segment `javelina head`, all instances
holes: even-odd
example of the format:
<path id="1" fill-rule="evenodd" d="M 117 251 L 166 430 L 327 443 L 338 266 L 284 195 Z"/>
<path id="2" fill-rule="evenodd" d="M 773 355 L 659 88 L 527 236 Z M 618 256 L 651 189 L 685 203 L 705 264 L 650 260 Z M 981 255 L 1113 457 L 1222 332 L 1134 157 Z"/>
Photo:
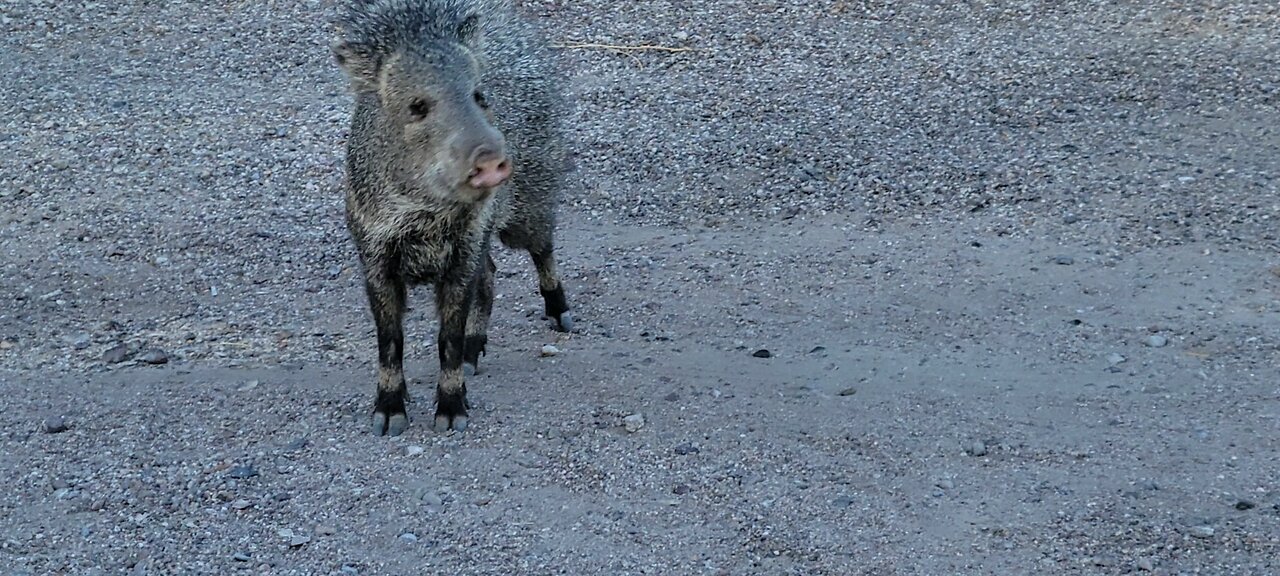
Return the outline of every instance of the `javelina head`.
<path id="1" fill-rule="evenodd" d="M 345 37 L 333 46 L 336 62 L 346 71 L 356 92 L 377 97 L 380 107 L 379 121 L 384 134 L 391 139 L 393 168 L 414 188 L 436 197 L 463 202 L 481 201 L 512 175 L 512 165 L 506 154 L 504 138 L 494 125 L 481 81 L 480 44 L 482 40 L 479 17 L 450 9 L 449 3 L 389 1 L 357 3 L 348 19 Z"/>

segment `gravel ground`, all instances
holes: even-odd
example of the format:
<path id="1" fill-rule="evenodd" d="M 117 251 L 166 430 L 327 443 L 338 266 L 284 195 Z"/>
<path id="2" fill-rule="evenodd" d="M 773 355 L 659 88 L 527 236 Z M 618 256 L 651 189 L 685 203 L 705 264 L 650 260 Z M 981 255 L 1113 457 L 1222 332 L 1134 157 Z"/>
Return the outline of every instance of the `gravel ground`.
<path id="1" fill-rule="evenodd" d="M 417 291 L 408 329 L 413 428 L 397 440 L 367 436 L 376 343 L 341 215 L 341 160 L 351 97 L 327 50 L 335 1 L 206 2 L 0 0 L 0 364 L 0 530 L 1 574 L 913 574 L 1280 574 L 1280 34 L 1280 7 L 1269 1 L 918 1 L 522 2 L 559 48 L 573 110 L 574 186 L 566 191 L 560 253 L 582 332 L 558 336 L 543 322 L 531 268 L 518 253 L 502 252 L 488 370 L 469 384 L 479 408 L 465 436 L 429 433 L 434 329 L 428 291 Z M 580 44 L 651 45 L 692 51 L 613 51 Z"/>

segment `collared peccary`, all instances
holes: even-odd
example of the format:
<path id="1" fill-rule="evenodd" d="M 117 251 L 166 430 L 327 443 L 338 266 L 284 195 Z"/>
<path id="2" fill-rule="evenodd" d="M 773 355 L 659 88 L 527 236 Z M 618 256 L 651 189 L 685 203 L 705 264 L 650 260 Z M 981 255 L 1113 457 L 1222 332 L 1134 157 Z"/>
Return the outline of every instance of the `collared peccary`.
<path id="1" fill-rule="evenodd" d="M 368 301 L 376 324 L 380 369 L 372 426 L 374 434 L 400 435 L 407 426 L 402 327 L 408 285 L 433 284 L 440 323 L 438 338 L 440 368 L 434 425 L 438 431 L 466 429 L 468 406 L 462 368 L 464 361 L 476 366 L 485 349 L 493 299 L 494 263 L 489 254 L 494 234 L 508 247 L 528 251 L 536 268 L 547 315 L 562 332 L 571 329 L 572 322 L 553 253 L 556 198 L 566 160 L 556 111 L 559 101 L 546 51 L 529 24 L 518 16 L 508 0 L 353 0 L 338 24 L 341 36 L 333 47 L 334 57 L 351 81 L 355 104 L 347 153 L 347 225 L 357 247 L 365 277 Z"/>

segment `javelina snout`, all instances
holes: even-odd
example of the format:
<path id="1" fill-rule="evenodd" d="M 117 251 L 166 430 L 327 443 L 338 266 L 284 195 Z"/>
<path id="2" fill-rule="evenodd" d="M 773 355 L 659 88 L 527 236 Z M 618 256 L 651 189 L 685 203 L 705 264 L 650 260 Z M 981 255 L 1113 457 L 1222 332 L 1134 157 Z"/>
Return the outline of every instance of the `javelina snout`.
<path id="1" fill-rule="evenodd" d="M 473 150 L 469 164 L 472 168 L 468 181 L 469 185 L 478 189 L 488 189 L 498 186 L 509 178 L 512 172 L 511 163 L 501 150 L 495 150 L 489 146 L 481 145 Z"/>

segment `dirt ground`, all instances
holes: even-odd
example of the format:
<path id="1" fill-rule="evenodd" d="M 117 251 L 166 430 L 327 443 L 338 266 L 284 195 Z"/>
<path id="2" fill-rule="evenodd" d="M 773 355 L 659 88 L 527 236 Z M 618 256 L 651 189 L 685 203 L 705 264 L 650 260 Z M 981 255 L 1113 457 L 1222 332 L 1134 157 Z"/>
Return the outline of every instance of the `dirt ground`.
<path id="1" fill-rule="evenodd" d="M 719 3 L 528 0 L 521 8 L 544 26 L 564 69 L 576 168 L 561 211 L 560 255 L 580 331 L 557 335 L 542 317 L 532 268 L 521 254 L 500 252 L 494 324 L 484 372 L 467 383 L 477 407 L 466 434 L 443 436 L 429 430 L 436 357 L 430 291 L 415 290 L 407 338 L 412 428 L 394 440 L 368 434 L 377 346 L 341 210 L 341 164 L 350 96 L 327 51 L 336 1 L 74 2 L 0 0 L 0 255 L 0 521 L 0 574 L 649 574 L 653 575 L 1280 574 L 1280 7 L 1268 2 L 926 2 L 734 0 Z M 617 51 L 582 43 L 694 49 Z"/>

